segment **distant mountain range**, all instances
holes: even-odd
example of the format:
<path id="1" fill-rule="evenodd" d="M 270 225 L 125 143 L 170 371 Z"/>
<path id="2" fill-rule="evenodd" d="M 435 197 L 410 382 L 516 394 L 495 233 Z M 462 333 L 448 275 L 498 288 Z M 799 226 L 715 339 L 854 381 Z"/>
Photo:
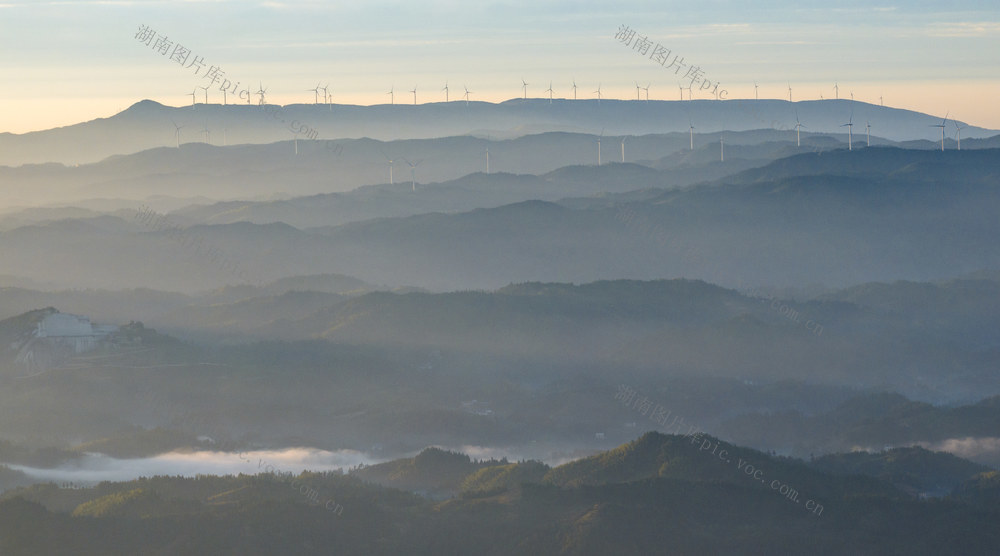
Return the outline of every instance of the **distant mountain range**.
<path id="1" fill-rule="evenodd" d="M 168 107 L 146 99 L 111 117 L 60 128 L 23 134 L 0 134 L 0 165 L 57 162 L 71 164 L 97 161 L 113 155 L 194 142 L 235 145 L 295 140 L 297 130 L 299 144 L 320 143 L 331 157 L 338 154 L 337 146 L 323 144 L 328 140 L 365 137 L 383 141 L 469 135 L 507 139 L 547 131 L 568 131 L 594 134 L 635 135 L 688 131 L 692 125 L 698 134 L 779 128 L 793 135 L 797 117 L 810 133 L 843 133 L 843 125 L 853 118 L 858 145 L 863 141 L 862 122 L 871 123 L 873 135 L 897 141 L 922 140 L 931 145 L 938 140 L 937 130 L 928 127 L 940 123 L 942 117 L 847 100 L 802 101 L 793 103 L 778 100 L 678 101 L 652 101 L 515 99 L 498 104 L 460 101 L 416 105 L 380 105 L 372 106 L 299 104 L 284 106 L 262 106 L 197 104 L 192 106 Z M 962 123 L 963 147 L 974 147 L 975 140 L 995 136 L 997 132 Z M 956 128 L 948 123 L 946 147 L 954 148 Z"/>
<path id="2" fill-rule="evenodd" d="M 474 175 L 430 191 L 440 209 L 446 209 L 449 189 L 472 204 L 503 201 L 492 189 L 509 188 L 514 196 L 531 194 L 532 185 L 564 192 L 579 182 L 583 191 L 592 191 L 602 183 L 621 191 L 630 187 L 644 191 L 551 202 L 534 200 L 464 212 L 422 214 L 303 229 L 277 222 L 259 225 L 243 222 L 188 226 L 191 220 L 235 220 L 221 207 L 186 210 L 165 218 L 142 219 L 132 211 L 75 220 L 42 221 L 0 233 L 0 251 L 7 273 L 49 284 L 71 273 L 77 286 L 115 288 L 142 286 L 171 291 L 204 291 L 230 283 L 264 283 L 295 275 L 334 273 L 354 276 L 371 283 L 434 289 L 492 288 L 523 281 L 587 282 L 601 279 L 682 277 L 697 278 L 730 287 L 748 284 L 780 286 L 823 283 L 835 287 L 903 278 L 924 282 L 1000 265 L 997 183 L 1000 157 L 995 150 L 929 151 L 875 148 L 867 150 L 799 154 L 696 187 L 657 189 L 666 180 L 634 184 L 633 180 L 658 176 L 637 165 L 562 170 L 545 178 Z M 368 216 L 406 212 L 405 200 L 412 192 L 373 189 L 369 192 L 268 204 L 235 206 L 261 220 L 280 218 L 309 203 L 330 208 L 330 221 L 349 219 L 349 208 L 365 204 Z M 297 223 L 319 223 L 323 210 L 308 210 Z M 601 179 L 583 177 L 597 171 Z"/>

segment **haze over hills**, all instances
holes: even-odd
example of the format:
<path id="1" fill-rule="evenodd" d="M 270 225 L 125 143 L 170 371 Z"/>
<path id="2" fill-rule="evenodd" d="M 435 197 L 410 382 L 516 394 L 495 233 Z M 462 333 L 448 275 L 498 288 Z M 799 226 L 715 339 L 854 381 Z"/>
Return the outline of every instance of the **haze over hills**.
<path id="1" fill-rule="evenodd" d="M 692 277 L 730 287 L 745 284 L 776 286 L 822 284 L 838 288 L 863 282 L 902 279 L 928 281 L 1000 265 L 997 238 L 996 151 L 912 151 L 888 148 L 801 154 L 701 186 L 560 203 L 530 201 L 457 213 L 430 213 L 398 218 L 384 218 L 302 230 L 281 222 L 258 225 L 243 222 L 185 227 L 182 220 L 133 213 L 30 224 L 0 233 L 0 253 L 19 277 L 50 284 L 72 274 L 76 286 L 119 289 L 139 287 L 190 292 L 248 282 L 261 284 L 295 275 L 337 273 L 388 286 L 414 286 L 437 290 L 499 287 L 512 282 L 535 281 L 580 282 L 618 278 Z M 480 174 L 464 182 L 484 192 L 489 206 L 492 187 L 529 187 L 537 178 Z M 612 165 L 599 170 L 605 181 L 624 190 L 636 176 L 650 176 L 649 172 L 633 165 Z M 391 190 L 373 203 L 373 216 L 400 211 L 398 201 L 413 193 Z M 548 176 L 567 185 L 580 181 L 569 170 Z M 315 223 L 315 211 L 302 223 Z M 438 198 L 447 200 L 446 185 Z M 814 163 L 822 173 L 809 170 Z"/>
<path id="2" fill-rule="evenodd" d="M 720 133 L 677 133 L 625 137 L 550 132 L 504 140 L 458 136 L 431 139 L 384 142 L 367 139 L 281 141 L 273 144 L 220 147 L 199 143 L 184 144 L 179 148 L 159 147 L 130 155 L 114 156 L 96 163 L 69 167 L 53 164 L 0 167 L 0 196 L 14 206 L 73 204 L 106 211 L 132 206 L 127 200 L 148 202 L 160 211 L 178 209 L 178 198 L 189 198 L 188 203 L 203 203 L 204 199 L 245 201 L 348 191 L 362 186 L 394 182 L 400 192 L 410 183 L 410 192 L 430 182 L 452 181 L 477 172 L 543 175 L 571 165 L 597 166 L 599 159 L 605 164 L 621 161 L 622 140 L 626 143 L 625 161 L 671 172 L 662 175 L 663 185 L 682 185 L 715 179 L 797 153 L 829 150 L 844 147 L 847 137 L 803 134 L 802 146 L 796 148 L 794 131 L 756 130 L 726 135 L 727 161 L 720 161 Z M 582 170 L 577 177 L 595 184 L 574 194 L 584 194 L 609 176 Z M 889 143 L 876 138 L 875 145 Z"/>
<path id="3" fill-rule="evenodd" d="M 7 132 L 0 130 L 0 556 L 179 554 L 551 555 L 666 554 L 995 556 L 1000 542 L 1000 127 L 996 9 L 979 0 L 882 6 L 724 3 L 605 5 L 583 3 L 214 2 L 0 2 L 0 22 L 15 82 L 0 100 Z"/>
<path id="4" fill-rule="evenodd" d="M 870 121 L 875 135 L 893 140 L 925 139 L 931 144 L 936 140 L 936 131 L 927 127 L 940 123 L 942 117 L 847 100 L 802 101 L 793 103 L 779 100 L 675 101 L 570 100 L 514 99 L 499 104 L 458 101 L 415 105 L 380 105 L 370 106 L 306 104 L 260 106 L 203 104 L 170 108 L 146 99 L 113 116 L 62 128 L 16 135 L 0 133 L 0 165 L 14 166 L 23 164 L 53 162 L 76 164 L 97 161 L 115 154 L 126 154 L 148 149 L 176 145 L 175 125 L 183 126 L 181 142 L 206 141 L 206 137 L 216 145 L 226 144 L 268 143 L 291 140 L 296 130 L 304 138 L 324 140 L 366 137 L 384 141 L 470 135 L 510 138 L 546 131 L 567 131 L 597 134 L 603 130 L 610 135 L 641 135 L 670 132 L 687 132 L 692 124 L 699 133 L 726 131 L 735 132 L 771 128 L 794 130 L 797 116 L 810 132 L 843 133 L 842 125 L 854 118 L 860 131 L 863 122 Z M 964 139 L 986 138 L 998 132 L 960 123 Z M 86 140 L 96 135 L 105 138 L 99 142 Z M 956 132 L 950 127 L 946 135 L 953 139 Z"/>

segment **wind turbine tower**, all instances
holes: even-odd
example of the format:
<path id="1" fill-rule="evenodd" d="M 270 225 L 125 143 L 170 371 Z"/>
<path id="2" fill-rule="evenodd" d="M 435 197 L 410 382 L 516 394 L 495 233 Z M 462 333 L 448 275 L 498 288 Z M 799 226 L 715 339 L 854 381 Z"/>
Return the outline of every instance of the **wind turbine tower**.
<path id="1" fill-rule="evenodd" d="M 528 84 L 522 77 L 522 85 L 523 93 L 523 97 L 526 101 L 526 88 Z"/>
<path id="2" fill-rule="evenodd" d="M 446 103 L 449 102 L 449 90 L 448 83 L 446 80 L 446 83 L 443 89 L 442 89 L 445 93 L 446 91 Z"/>
<path id="3" fill-rule="evenodd" d="M 852 149 L 852 140 L 853 118 L 853 114 L 852 112 L 849 122 L 840 126 L 841 127 L 848 127 L 849 133 L 849 151 L 853 150 Z"/>
<path id="4" fill-rule="evenodd" d="M 418 160 L 416 163 L 412 163 L 404 157 L 404 161 L 409 165 L 411 172 L 411 183 L 412 189 L 415 193 L 415 168 L 421 164 L 422 160 Z"/>
<path id="5" fill-rule="evenodd" d="M 628 137 L 623 137 L 621 141 L 621 162 L 624 163 L 625 161 L 625 142 L 627 138 Z"/>
<path id="6" fill-rule="evenodd" d="M 929 127 L 937 127 L 941 128 L 941 147 L 942 153 L 945 149 L 945 130 L 948 113 L 947 113 L 941 124 L 932 125 Z"/>
<path id="7" fill-rule="evenodd" d="M 959 126 L 958 122 L 954 120 L 953 119 L 953 123 L 954 123 L 956 127 L 956 131 L 957 145 L 959 152 L 961 149 L 961 130 L 964 129 L 964 126 Z"/>
<path id="8" fill-rule="evenodd" d="M 390 104 L 393 105 L 394 103 L 394 85 L 390 88 L 390 92 L 385 93 L 390 96 Z"/>
<path id="9" fill-rule="evenodd" d="M 801 147 L 800 138 L 800 129 L 804 125 L 800 123 L 798 115 L 796 109 L 796 131 L 797 143 L 797 147 Z"/>
<path id="10" fill-rule="evenodd" d="M 175 135 L 176 147 L 179 148 L 179 133 L 183 126 L 181 126 L 171 120 L 175 128 Z"/>
<path id="11" fill-rule="evenodd" d="M 414 105 L 418 104 L 417 103 L 417 97 L 416 95 L 417 89 L 416 85 L 414 89 L 410 91 L 413 95 L 414 99 Z"/>
<path id="12" fill-rule="evenodd" d="M 394 185 L 393 168 L 393 160 L 388 157 L 383 153 L 381 153 L 382 155 L 387 161 L 389 165 L 390 173 L 390 185 Z"/>
<path id="13" fill-rule="evenodd" d="M 603 130 L 604 132 L 603 128 L 602 131 L 597 141 L 598 151 L 598 167 L 602 166 L 601 165 L 601 142 L 603 135 Z"/>
<path id="14" fill-rule="evenodd" d="M 545 92 L 549 92 L 549 103 L 552 104 L 553 96 L 552 83 L 550 80 L 550 84 L 549 87 Z"/>
<path id="15" fill-rule="evenodd" d="M 574 100 L 577 100 L 577 85 L 575 82 L 575 77 L 572 83 L 572 84 L 572 85 L 574 96 Z"/>

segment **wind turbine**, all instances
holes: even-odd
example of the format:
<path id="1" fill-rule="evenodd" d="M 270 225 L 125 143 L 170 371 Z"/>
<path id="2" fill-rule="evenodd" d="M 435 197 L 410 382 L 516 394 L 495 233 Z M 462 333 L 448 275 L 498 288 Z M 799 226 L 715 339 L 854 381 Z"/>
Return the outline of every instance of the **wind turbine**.
<path id="1" fill-rule="evenodd" d="M 680 94 L 680 100 L 682 101 L 684 100 L 683 91 L 684 89 L 680 83 L 678 83 L 679 90 Z"/>
<path id="2" fill-rule="evenodd" d="M 839 127 L 848 127 L 849 131 L 849 151 L 852 150 L 852 140 L 853 118 L 853 111 L 849 121 L 847 124 L 843 124 Z"/>
<path id="3" fill-rule="evenodd" d="M 601 142 L 603 135 L 604 129 L 602 129 L 602 131 L 597 141 L 598 149 L 598 167 L 602 166 L 601 165 Z"/>
<path id="4" fill-rule="evenodd" d="M 208 100 L 207 96 L 208 86 L 205 86 L 201 87 L 197 87 L 204 90 L 205 92 L 205 104 L 208 104 Z"/>
<path id="5" fill-rule="evenodd" d="M 599 82 L 599 85 L 596 91 L 594 91 L 598 96 L 598 102 L 600 102 L 601 98 L 601 85 Z"/>
<path id="6" fill-rule="evenodd" d="M 755 97 L 755 101 L 758 100 L 758 84 L 755 80 L 754 82 Z"/>
<path id="7" fill-rule="evenodd" d="M 645 99 L 648 103 L 649 99 L 649 87 L 650 89 L 651 82 L 647 83 L 647 86 L 643 87 L 643 91 L 644 90 L 646 94 L 646 99 Z"/>
<path id="8" fill-rule="evenodd" d="M 415 193 L 415 168 L 421 164 L 422 160 L 418 160 L 416 163 L 412 163 L 404 157 L 403 159 L 409 166 L 411 171 L 411 175 L 412 189 Z"/>
<path id="9" fill-rule="evenodd" d="M 448 83 L 446 80 L 446 83 L 443 89 L 442 90 L 446 92 L 446 102 L 449 102 L 449 90 Z"/>
<path id="10" fill-rule="evenodd" d="M 192 105 L 193 107 L 196 103 L 196 94 L 197 88 L 195 88 L 192 93 L 188 93 L 188 95 L 192 96 Z"/>
<path id="11" fill-rule="evenodd" d="M 525 100 L 526 98 L 526 88 L 528 84 L 522 77 L 522 86 L 524 97 Z"/>
<path id="12" fill-rule="evenodd" d="M 176 147 L 179 148 L 179 132 L 183 127 L 184 126 L 180 126 L 175 122 L 172 121 L 174 120 L 171 120 L 175 128 L 175 133 Z"/>
<path id="13" fill-rule="evenodd" d="M 224 107 L 227 103 L 227 90 L 225 89 L 219 89 L 223 92 L 224 100 Z"/>
<path id="14" fill-rule="evenodd" d="M 839 84 L 837 83 L 835 83 L 835 88 L 834 86 L 835 92 L 835 99 L 838 100 L 839 100 Z"/>
<path id="15" fill-rule="evenodd" d="M 205 141 L 207 144 L 211 144 L 210 141 L 210 132 L 208 128 L 207 127 L 207 120 L 204 128 L 201 132 L 205 134 Z"/>
<path id="16" fill-rule="evenodd" d="M 258 105 L 263 106 L 266 102 L 265 97 L 267 90 L 262 87 L 262 83 L 259 82 L 259 89 L 257 93 L 256 93 L 259 97 L 259 101 Z"/>
<path id="17" fill-rule="evenodd" d="M 800 123 L 798 115 L 796 109 L 796 127 L 797 147 L 801 147 L 800 138 L 800 128 L 805 126 Z"/>
<path id="18" fill-rule="evenodd" d="M 641 99 L 640 94 L 641 86 L 637 83 L 639 82 L 635 82 L 635 86 L 637 95 L 637 99 L 635 100 L 640 101 Z"/>
<path id="19" fill-rule="evenodd" d="M 394 104 L 394 84 L 390 89 L 391 90 L 385 94 L 390 95 L 390 104 Z"/>
<path id="20" fill-rule="evenodd" d="M 294 131 L 294 153 L 297 157 L 298 152 L 297 145 L 297 137 L 299 133 L 298 131 Z"/>
<path id="21" fill-rule="evenodd" d="M 464 96 L 466 101 L 467 107 L 469 103 L 469 97 L 471 93 L 467 87 L 463 85 L 465 92 Z"/>
<path id="22" fill-rule="evenodd" d="M 383 152 L 379 151 L 382 155 L 387 161 L 389 165 L 390 171 L 390 185 L 394 185 L 393 170 L 393 160 L 388 157 Z"/>
<path id="23" fill-rule="evenodd" d="M 871 126 L 870 125 L 870 121 L 866 121 L 866 136 L 867 142 L 866 146 L 870 148 L 870 130 Z"/>
<path id="24" fill-rule="evenodd" d="M 416 93 L 417 91 L 417 87 L 415 86 L 413 90 L 409 91 L 410 92 L 413 94 L 414 98 L 414 105 L 418 104 L 417 103 Z"/>
<path id="25" fill-rule="evenodd" d="M 854 95 L 852 90 L 850 93 L 852 102 L 854 101 Z"/>
<path id="26" fill-rule="evenodd" d="M 720 162 L 724 162 L 724 140 L 722 135 L 720 133 Z"/>
<path id="27" fill-rule="evenodd" d="M 625 161 L 625 142 L 627 138 L 628 137 L 623 137 L 621 140 L 621 162 L 624 163 Z"/>
<path id="28" fill-rule="evenodd" d="M 486 174 L 489 175 L 490 173 L 490 165 L 489 146 L 489 142 L 490 140 L 488 136 L 487 141 L 485 153 L 486 157 Z"/>
<path id="29" fill-rule="evenodd" d="M 329 82 L 328 84 L 318 88 L 323 90 L 324 92 L 324 102 L 325 104 L 329 104 L 329 99 L 328 90 Z"/>
<path id="30" fill-rule="evenodd" d="M 318 82 L 316 87 L 312 89 L 308 89 L 305 91 L 313 91 L 314 93 L 314 104 L 318 104 L 318 92 L 320 89 L 320 82 L 319 84 Z"/>
<path id="31" fill-rule="evenodd" d="M 956 129 L 956 133 L 958 148 L 959 152 L 961 149 L 961 131 L 966 126 L 959 126 L 958 122 L 954 120 L 953 121 L 954 125 L 955 123 Z"/>
<path id="32" fill-rule="evenodd" d="M 572 84 L 573 91 L 574 95 L 574 100 L 577 100 L 577 84 L 575 83 L 575 79 L 574 77 Z"/>
<path id="33" fill-rule="evenodd" d="M 549 88 L 544 92 L 548 92 L 550 97 L 549 99 L 550 101 L 550 105 L 552 102 L 553 92 L 552 87 L 552 83 L 550 80 L 550 83 Z"/>
<path id="34" fill-rule="evenodd" d="M 793 102 L 792 99 L 792 89 L 789 81 L 788 87 L 789 97 L 789 101 L 790 103 Z"/>
<path id="35" fill-rule="evenodd" d="M 880 106 L 884 106 L 883 99 L 883 97 L 882 96 L 878 97 L 880 98 Z"/>
<path id="36" fill-rule="evenodd" d="M 693 132 L 695 128 L 689 119 L 689 132 L 690 150 L 693 151 Z"/>
<path id="37" fill-rule="evenodd" d="M 945 149 L 944 145 L 945 137 L 945 129 L 948 113 L 947 113 L 941 124 L 932 125 L 929 127 L 937 127 L 941 128 L 941 147 L 942 153 Z"/>

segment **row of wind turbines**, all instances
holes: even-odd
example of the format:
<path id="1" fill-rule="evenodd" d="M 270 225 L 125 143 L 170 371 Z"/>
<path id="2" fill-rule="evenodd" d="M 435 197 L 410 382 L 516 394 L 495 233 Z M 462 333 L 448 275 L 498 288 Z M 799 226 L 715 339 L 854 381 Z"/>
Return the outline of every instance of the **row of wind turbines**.
<path id="1" fill-rule="evenodd" d="M 325 86 L 319 81 L 316 86 L 305 91 L 314 93 L 314 104 L 320 104 L 332 105 L 333 94 L 329 90 L 329 82 Z M 265 105 L 267 90 L 260 82 L 258 91 L 251 93 L 249 89 L 245 89 L 247 105 L 252 105 L 252 96 L 256 95 L 258 99 L 257 105 Z M 635 80 L 636 101 L 643 101 L 641 91 L 645 92 L 645 101 L 649 101 L 652 82 L 648 82 L 646 86 L 641 85 Z M 204 104 L 208 104 L 208 96 L 209 86 L 200 86 L 185 95 L 192 97 L 192 105 L 197 104 L 198 92 L 200 88 L 203 92 Z M 678 86 L 681 101 L 685 100 L 684 91 L 688 91 L 687 100 L 693 100 L 693 84 L 685 87 L 679 81 Z M 554 99 L 553 81 L 550 81 L 547 89 L 542 92 L 548 94 L 548 99 L 551 104 Z M 601 82 L 592 93 L 599 102 L 603 99 Z M 529 83 L 522 78 L 521 85 L 522 99 L 527 99 L 527 90 Z M 390 104 L 395 104 L 395 88 L 393 84 L 385 95 L 389 96 Z M 467 86 L 463 85 L 464 93 L 462 97 L 468 105 L 472 93 Z M 449 84 L 447 80 L 442 90 L 445 94 L 445 102 L 450 102 L 450 91 Z M 417 93 L 419 88 L 415 85 L 413 89 L 405 91 L 413 95 L 413 104 L 418 105 Z M 573 93 L 573 100 L 578 100 L 578 86 L 573 78 L 571 86 Z M 754 100 L 759 100 L 759 83 L 754 80 Z M 228 90 L 219 88 L 223 95 L 223 106 L 228 104 Z M 787 89 L 789 102 L 793 102 L 793 89 L 789 81 Z M 839 100 L 839 84 L 835 83 L 833 89 L 835 93 L 834 98 Z M 880 95 L 879 100 L 880 106 L 884 106 L 884 99 Z M 319 96 L 319 91 L 323 91 L 323 99 L 321 104 Z M 853 90 L 850 94 L 852 101 L 855 101 Z M 819 99 L 824 101 L 824 96 L 820 94 Z M 718 92 L 715 98 L 719 99 Z"/>
<path id="2" fill-rule="evenodd" d="M 948 111 L 940 124 L 933 124 L 928 127 L 941 128 L 941 139 L 940 141 L 941 151 L 945 151 L 945 131 L 950 111 Z M 849 150 L 853 150 L 853 111 L 848 122 L 839 127 L 848 127 Z M 961 131 L 967 126 L 962 126 L 955 120 L 951 120 L 955 126 L 956 130 L 955 135 L 957 139 L 957 150 L 961 150 Z M 867 147 L 871 145 L 870 139 L 871 137 L 870 133 L 871 127 L 870 121 L 866 121 L 866 135 Z M 798 129 L 801 125 L 798 120 L 798 116 L 796 116 L 796 129 L 798 138 Z"/>
<path id="3" fill-rule="evenodd" d="M 412 162 L 405 157 L 399 157 L 410 169 L 412 191 L 416 192 L 415 175 L 416 169 L 422 163 L 423 159 Z M 389 166 L 389 184 L 394 186 L 394 167 L 396 160 L 379 151 Z M 596 139 L 597 147 L 597 167 L 602 166 L 602 143 L 604 136 L 604 128 Z M 801 128 L 806 127 L 800 120 L 796 110 L 796 122 L 795 126 L 797 147 L 801 147 Z M 848 123 L 840 125 L 848 128 L 849 150 L 853 150 L 853 112 Z M 945 131 L 948 113 L 940 124 L 936 124 L 929 126 L 941 128 L 941 148 L 944 152 Z M 689 122 L 689 149 L 694 152 L 694 142 L 695 128 L 693 122 Z M 629 136 L 623 136 L 620 141 L 620 154 L 622 163 L 626 162 L 625 144 Z M 485 171 L 487 175 L 491 173 L 489 145 L 485 146 Z M 180 130 L 184 127 L 171 120 L 175 128 L 175 138 L 177 149 L 180 145 Z M 961 150 L 960 132 L 966 126 L 960 126 L 957 121 L 951 120 L 956 127 L 956 134 L 958 138 L 958 150 Z M 725 161 L 724 137 L 720 135 L 719 142 L 721 163 Z M 871 142 L 871 123 L 866 121 L 866 143 L 870 148 Z M 210 142 L 210 131 L 206 123 L 205 127 L 199 132 L 204 134 L 206 143 Z M 298 154 L 296 134 L 295 154 Z M 225 132 L 224 128 L 224 145 L 225 143 Z"/>

